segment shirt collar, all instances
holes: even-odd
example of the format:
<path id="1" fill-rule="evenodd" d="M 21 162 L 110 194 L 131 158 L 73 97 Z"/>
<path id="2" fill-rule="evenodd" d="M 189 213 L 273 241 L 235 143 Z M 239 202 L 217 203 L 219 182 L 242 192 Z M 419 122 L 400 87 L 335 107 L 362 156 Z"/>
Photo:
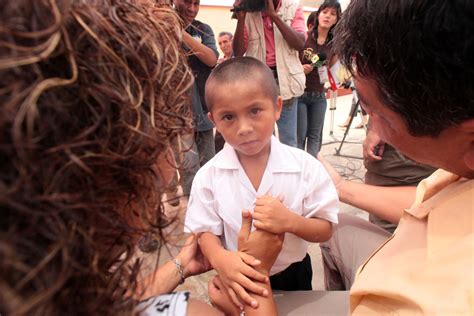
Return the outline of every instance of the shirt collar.
<path id="1" fill-rule="evenodd" d="M 271 143 L 270 154 L 267 166 L 271 166 L 273 172 L 301 172 L 301 163 L 295 159 L 293 155 L 288 155 L 288 151 L 284 147 L 276 138 L 275 136 L 271 136 Z M 226 144 L 222 150 L 216 158 L 214 166 L 221 169 L 240 169 L 241 165 L 237 155 L 234 148 Z"/>
<path id="2" fill-rule="evenodd" d="M 415 202 L 413 204 L 410 208 L 405 210 L 405 211 L 418 218 L 423 218 L 427 216 L 437 203 L 436 201 L 427 201 L 448 186 L 453 183 L 459 180 L 461 177 L 441 169 L 439 169 L 430 176 L 419 183 L 416 190 Z"/>

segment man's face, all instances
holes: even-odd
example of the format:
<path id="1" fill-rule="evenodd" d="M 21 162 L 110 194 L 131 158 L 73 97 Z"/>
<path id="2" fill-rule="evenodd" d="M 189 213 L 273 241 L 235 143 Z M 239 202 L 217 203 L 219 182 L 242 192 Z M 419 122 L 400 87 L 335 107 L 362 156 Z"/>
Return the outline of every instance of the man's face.
<path id="1" fill-rule="evenodd" d="M 372 130 L 378 133 L 382 140 L 390 144 L 402 153 L 413 160 L 433 166 L 451 171 L 461 175 L 466 174 L 466 172 L 463 168 L 459 158 L 464 149 L 462 143 L 452 140 L 460 137 L 456 127 L 448 128 L 444 130 L 436 137 L 426 136 L 414 136 L 409 133 L 407 126 L 401 115 L 393 111 L 384 103 L 376 84 L 373 80 L 368 80 L 355 77 L 355 84 L 362 107 L 366 110 L 370 117 Z"/>
<path id="2" fill-rule="evenodd" d="M 175 5 L 176 9 L 181 17 L 185 22 L 189 24 L 190 23 L 194 20 L 198 13 L 199 12 L 200 0 L 174 0 Z"/>
<path id="3" fill-rule="evenodd" d="M 232 56 L 233 51 L 232 46 L 232 41 L 228 35 L 223 35 L 218 38 L 218 43 L 221 50 L 224 53 L 225 57 L 229 57 Z"/>

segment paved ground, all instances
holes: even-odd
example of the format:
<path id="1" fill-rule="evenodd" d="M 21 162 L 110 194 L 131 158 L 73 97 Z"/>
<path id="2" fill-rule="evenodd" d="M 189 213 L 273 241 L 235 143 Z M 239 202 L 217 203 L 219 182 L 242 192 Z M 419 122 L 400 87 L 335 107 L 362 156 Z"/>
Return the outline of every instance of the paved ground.
<path id="1" fill-rule="evenodd" d="M 351 104 L 351 95 L 337 98 L 335 110 L 330 110 L 329 105 L 326 115 L 323 136 L 323 146 L 321 151 L 323 155 L 336 169 L 343 176 L 353 181 L 363 181 L 365 170 L 362 161 L 362 148 L 361 143 L 365 135 L 365 130 L 352 128 L 350 129 L 345 142 L 340 150 L 339 155 L 336 154 L 336 149 L 340 148 L 341 141 L 344 135 L 345 129 L 337 126 L 345 121 L 349 113 Z M 180 286 L 177 290 L 187 290 L 191 291 L 193 297 L 199 298 L 203 300 L 207 300 L 207 282 L 215 273 L 211 271 L 202 275 L 188 278 L 184 284 Z M 312 259 L 313 271 L 313 278 L 312 282 L 314 290 L 320 290 L 324 289 L 323 276 L 323 270 L 321 260 L 321 255 L 318 244 L 312 244 L 309 249 L 309 253 Z M 164 262 L 177 253 L 180 243 L 183 239 L 182 235 L 177 233 L 182 231 L 182 227 L 181 223 L 177 223 L 166 230 L 170 233 L 170 238 L 171 244 L 163 248 L 160 255 L 160 262 Z M 341 207 L 340 212 L 356 215 L 367 219 L 367 214 L 359 210 L 348 205 L 341 203 Z M 186 202 L 183 198 L 180 207 L 176 208 L 167 207 L 167 212 L 173 213 L 178 212 L 183 216 Z M 145 261 L 154 266 L 156 257 L 156 254 L 144 254 Z M 356 117 L 351 126 L 356 126 L 361 122 L 360 117 Z"/>

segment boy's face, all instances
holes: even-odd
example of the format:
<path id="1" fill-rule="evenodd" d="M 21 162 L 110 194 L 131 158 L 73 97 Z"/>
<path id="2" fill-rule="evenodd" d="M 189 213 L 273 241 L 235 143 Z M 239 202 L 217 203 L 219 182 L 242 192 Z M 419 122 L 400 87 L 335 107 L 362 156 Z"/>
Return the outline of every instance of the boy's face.
<path id="1" fill-rule="evenodd" d="M 221 86 L 213 85 L 208 93 L 211 93 L 210 99 L 212 103 L 212 107 L 209 117 L 228 144 L 234 148 L 239 156 L 244 156 L 248 157 L 257 156 L 269 148 L 270 141 L 274 128 L 275 123 L 280 117 L 282 102 L 280 97 L 278 97 L 276 104 L 270 97 L 262 92 L 258 83 L 254 79 L 252 83 L 239 81 Z"/>

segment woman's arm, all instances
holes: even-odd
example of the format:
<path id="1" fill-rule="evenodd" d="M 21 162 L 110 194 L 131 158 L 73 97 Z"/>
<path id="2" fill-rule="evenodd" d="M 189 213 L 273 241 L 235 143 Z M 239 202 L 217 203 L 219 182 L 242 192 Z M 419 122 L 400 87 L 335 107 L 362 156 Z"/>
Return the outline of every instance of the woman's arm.
<path id="1" fill-rule="evenodd" d="M 174 259 L 167 262 L 153 273 L 143 279 L 139 284 L 139 289 L 138 294 L 142 293 L 139 299 L 142 300 L 149 298 L 149 297 L 168 293 L 172 291 L 189 276 L 197 275 L 210 270 L 211 266 L 205 257 L 203 256 L 197 243 L 197 236 L 191 235 L 186 241 L 179 253 Z"/>

